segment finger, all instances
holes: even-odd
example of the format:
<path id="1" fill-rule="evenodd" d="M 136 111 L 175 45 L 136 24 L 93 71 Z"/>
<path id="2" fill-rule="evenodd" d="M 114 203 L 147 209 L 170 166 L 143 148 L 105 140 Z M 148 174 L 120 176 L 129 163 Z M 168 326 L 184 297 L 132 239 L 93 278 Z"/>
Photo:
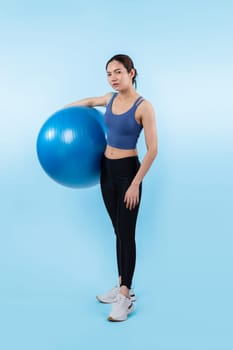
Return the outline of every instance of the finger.
<path id="1" fill-rule="evenodd" d="M 126 208 L 130 210 L 131 210 L 132 206 L 132 200 L 128 198 L 126 202 Z"/>
<path id="2" fill-rule="evenodd" d="M 125 201 L 124 201 L 127 209 L 129 209 L 130 205 L 130 202 L 128 198 L 125 198 Z"/>
<path id="3" fill-rule="evenodd" d="M 138 198 L 134 198 L 131 203 L 131 209 L 133 209 L 138 205 L 139 201 L 139 199 Z"/>
<path id="4" fill-rule="evenodd" d="M 132 198 L 130 204 L 130 210 L 134 209 L 136 205 L 136 202 L 134 198 Z"/>

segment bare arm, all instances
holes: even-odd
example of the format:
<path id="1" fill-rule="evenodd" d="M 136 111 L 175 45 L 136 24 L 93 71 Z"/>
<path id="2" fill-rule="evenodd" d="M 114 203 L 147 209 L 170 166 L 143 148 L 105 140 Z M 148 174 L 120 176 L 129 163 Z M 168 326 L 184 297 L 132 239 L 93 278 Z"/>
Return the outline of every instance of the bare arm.
<path id="1" fill-rule="evenodd" d="M 147 100 L 144 104 L 142 112 L 142 116 L 141 118 L 144 130 L 145 140 L 147 149 L 147 153 L 143 159 L 141 166 L 132 183 L 132 184 L 139 185 L 142 181 L 147 172 L 152 164 L 158 152 L 158 146 L 157 133 L 155 119 L 155 114 L 152 106 Z"/>
<path id="2" fill-rule="evenodd" d="M 147 150 L 146 154 L 143 159 L 140 167 L 125 195 L 125 202 L 127 208 L 132 209 L 138 204 L 139 200 L 139 186 L 143 179 L 146 174 L 150 168 L 154 160 L 157 155 L 158 149 L 158 143 L 156 125 L 155 118 L 155 114 L 152 105 L 148 101 L 144 101 L 138 108 L 140 108 L 141 121 L 143 125 L 144 131 L 145 139 Z"/>
<path id="3" fill-rule="evenodd" d="M 65 106 L 65 107 L 80 106 L 92 107 L 101 106 L 106 106 L 108 103 L 112 95 L 112 93 L 108 93 L 104 95 L 99 97 L 92 97 L 86 98 L 70 103 L 66 105 Z"/>

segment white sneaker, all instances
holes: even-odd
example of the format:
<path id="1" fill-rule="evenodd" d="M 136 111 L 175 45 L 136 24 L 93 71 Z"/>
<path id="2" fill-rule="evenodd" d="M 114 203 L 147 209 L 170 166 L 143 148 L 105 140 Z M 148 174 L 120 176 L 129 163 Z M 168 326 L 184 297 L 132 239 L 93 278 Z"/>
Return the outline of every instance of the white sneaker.
<path id="1" fill-rule="evenodd" d="M 117 296 L 116 301 L 117 302 L 113 303 L 112 310 L 108 318 L 109 321 L 116 322 L 124 321 L 126 320 L 128 315 L 134 310 L 134 305 L 130 298 L 127 297 L 122 294 L 119 293 Z"/>
<path id="2" fill-rule="evenodd" d="M 118 293 L 119 295 L 120 288 L 119 286 L 115 286 L 109 291 L 105 294 L 96 296 L 97 300 L 102 303 L 110 304 L 111 303 L 115 303 L 117 298 Z M 130 291 L 130 298 L 132 302 L 134 302 L 136 301 L 136 297 L 132 289 Z"/>

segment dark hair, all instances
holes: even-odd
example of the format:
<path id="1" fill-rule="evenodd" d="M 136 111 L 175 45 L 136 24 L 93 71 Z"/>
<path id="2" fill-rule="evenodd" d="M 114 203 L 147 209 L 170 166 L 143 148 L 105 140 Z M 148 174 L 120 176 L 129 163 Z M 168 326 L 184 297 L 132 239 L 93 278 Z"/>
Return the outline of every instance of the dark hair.
<path id="1" fill-rule="evenodd" d="M 123 65 L 126 69 L 129 74 L 133 68 L 135 73 L 134 76 L 132 80 L 132 82 L 135 86 L 136 89 L 137 85 L 136 78 L 138 76 L 137 71 L 132 60 L 128 55 L 122 54 L 118 54 L 116 55 L 115 55 L 107 61 L 106 65 L 106 69 L 107 71 L 108 64 L 113 61 L 117 61 L 123 64 Z"/>

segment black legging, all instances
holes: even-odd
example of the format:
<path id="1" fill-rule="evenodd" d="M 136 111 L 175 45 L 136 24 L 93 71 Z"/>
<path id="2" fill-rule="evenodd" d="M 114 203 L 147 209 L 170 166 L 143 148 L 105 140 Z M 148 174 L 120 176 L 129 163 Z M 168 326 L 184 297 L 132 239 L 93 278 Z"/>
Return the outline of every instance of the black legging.
<path id="1" fill-rule="evenodd" d="M 104 202 L 113 225 L 116 236 L 117 263 L 119 276 L 121 276 L 121 285 L 126 285 L 130 290 L 136 262 L 136 252 L 135 235 L 136 223 L 140 201 L 141 195 L 142 185 L 140 185 L 139 192 L 139 204 L 134 209 L 130 210 L 126 208 L 126 204 L 124 202 L 124 197 L 127 190 L 140 166 L 140 163 L 137 156 L 120 159 L 109 159 L 104 156 L 102 161 L 101 182 L 101 188 Z"/>

